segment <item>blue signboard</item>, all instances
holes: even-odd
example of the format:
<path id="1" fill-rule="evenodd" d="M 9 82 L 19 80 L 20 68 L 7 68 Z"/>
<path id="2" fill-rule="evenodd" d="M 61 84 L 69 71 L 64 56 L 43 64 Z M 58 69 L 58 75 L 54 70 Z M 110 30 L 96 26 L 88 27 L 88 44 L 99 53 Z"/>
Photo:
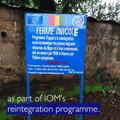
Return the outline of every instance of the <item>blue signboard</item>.
<path id="1" fill-rule="evenodd" d="M 82 15 L 78 15 L 72 14 L 68 15 L 64 14 L 37 14 L 27 13 L 25 17 L 26 25 L 26 59 L 27 74 L 82 74 L 84 70 L 85 46 L 86 44 L 86 16 Z"/>

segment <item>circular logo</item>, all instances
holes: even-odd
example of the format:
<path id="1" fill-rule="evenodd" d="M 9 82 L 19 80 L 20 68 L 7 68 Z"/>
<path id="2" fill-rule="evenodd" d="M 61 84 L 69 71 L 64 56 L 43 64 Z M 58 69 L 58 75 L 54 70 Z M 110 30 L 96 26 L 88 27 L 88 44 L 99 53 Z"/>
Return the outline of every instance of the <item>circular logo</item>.
<path id="1" fill-rule="evenodd" d="M 34 24 L 38 24 L 39 22 L 39 18 L 37 16 L 33 16 L 32 19 L 32 23 Z"/>
<path id="2" fill-rule="evenodd" d="M 73 26 L 78 27 L 82 27 L 84 24 L 84 17 L 77 16 L 73 18 L 72 22 Z"/>

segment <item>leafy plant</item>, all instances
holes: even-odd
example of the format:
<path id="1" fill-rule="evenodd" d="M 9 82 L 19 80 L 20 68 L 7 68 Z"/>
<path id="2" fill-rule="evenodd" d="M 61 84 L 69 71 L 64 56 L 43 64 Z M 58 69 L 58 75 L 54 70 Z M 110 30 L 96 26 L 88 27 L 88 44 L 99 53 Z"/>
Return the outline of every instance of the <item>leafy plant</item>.
<path id="1" fill-rule="evenodd" d="M 64 92 L 64 87 L 60 87 L 56 89 L 56 93 L 57 92 L 60 94 Z"/>
<path id="2" fill-rule="evenodd" d="M 76 114 L 75 119 L 75 120 L 79 120 L 80 119 L 78 114 L 77 116 Z"/>
<path id="3" fill-rule="evenodd" d="M 47 95 L 45 94 L 47 93 L 43 90 L 39 91 L 36 93 L 43 96 Z M 44 102 L 44 97 L 42 97 L 41 102 Z"/>
<path id="4" fill-rule="evenodd" d="M 80 94 L 80 87 L 74 87 L 74 89 L 70 91 L 66 92 L 65 93 L 66 97 L 73 97 Z"/>
<path id="5" fill-rule="evenodd" d="M 0 111 L 0 120 L 7 120 L 11 118 L 15 117 L 15 115 L 6 115 L 6 101 L 5 100 L 1 100 L 0 103 L 1 110 Z"/>
<path id="6" fill-rule="evenodd" d="M 113 87 L 109 85 L 110 86 L 105 86 L 101 84 L 98 84 L 94 85 L 87 85 L 85 88 L 85 93 L 88 93 L 86 94 L 90 93 L 101 92 L 101 95 L 106 96 L 108 94 L 106 92 L 112 89 Z"/>

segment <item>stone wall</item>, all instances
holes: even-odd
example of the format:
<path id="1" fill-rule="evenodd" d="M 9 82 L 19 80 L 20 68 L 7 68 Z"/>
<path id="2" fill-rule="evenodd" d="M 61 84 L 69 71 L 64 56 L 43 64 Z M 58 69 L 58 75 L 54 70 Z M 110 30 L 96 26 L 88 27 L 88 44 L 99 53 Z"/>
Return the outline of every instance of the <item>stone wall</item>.
<path id="1" fill-rule="evenodd" d="M 108 21 L 108 22 L 103 21 L 99 22 L 93 19 L 88 19 L 87 28 L 87 39 L 86 54 L 85 75 L 86 81 L 93 81 L 95 80 L 101 82 L 108 80 L 119 80 L 120 76 L 120 24 L 113 22 Z M 19 81 L 24 79 L 25 81 L 25 42 L 24 21 L 24 14 L 26 10 L 25 10 L 3 6 L 1 6 L 0 9 L 0 82 L 9 83 L 7 82 L 14 81 Z M 74 75 L 63 75 L 65 76 L 57 75 L 33 75 L 31 76 L 32 80 L 53 80 L 58 79 L 56 80 L 73 79 L 79 79 L 79 77 Z M 26 11 L 30 11 L 32 10 L 28 10 Z"/>
<path id="2" fill-rule="evenodd" d="M 20 76 L 21 77 L 19 73 L 22 71 L 23 73 L 23 67 L 26 67 L 23 64 L 24 58 L 23 58 L 25 51 L 24 29 L 24 25 L 23 23 L 24 19 L 24 15 L 22 11 L 17 10 L 13 10 L 13 9 L 7 7 L 1 6 L 0 9 L 0 81 L 9 82 L 7 81 L 16 80 L 20 80 Z"/>
<path id="3" fill-rule="evenodd" d="M 95 22 L 91 20 L 89 21 L 88 19 L 87 30 L 87 39 L 86 56 L 86 62 L 85 69 L 86 67 L 85 73 L 86 71 L 86 79 L 98 80 L 102 80 L 100 81 L 103 82 L 106 80 L 119 79 L 120 77 L 120 24 L 116 24 L 115 22 L 104 22 L 106 21 L 99 22 Z"/>

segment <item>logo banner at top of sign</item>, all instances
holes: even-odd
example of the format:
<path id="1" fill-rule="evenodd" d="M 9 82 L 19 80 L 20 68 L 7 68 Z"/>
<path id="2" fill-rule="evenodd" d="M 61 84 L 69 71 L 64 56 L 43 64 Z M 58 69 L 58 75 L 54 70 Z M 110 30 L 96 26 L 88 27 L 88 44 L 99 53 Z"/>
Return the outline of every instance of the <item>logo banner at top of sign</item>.
<path id="1" fill-rule="evenodd" d="M 82 27 L 84 26 L 85 28 L 85 18 L 83 17 L 86 17 L 82 15 L 80 16 L 81 15 L 74 17 L 70 22 L 70 18 L 69 20 L 68 18 L 63 15 L 65 14 L 59 15 L 61 14 L 56 15 L 58 14 L 54 15 L 48 15 L 47 18 L 44 14 L 38 15 L 40 14 L 28 14 L 26 22 L 26 25 L 30 26 L 31 25 L 35 26 L 36 25 L 41 25 L 56 26 L 69 26 L 71 25 L 75 27 Z M 43 23 L 44 21 L 44 25 Z"/>
<path id="2" fill-rule="evenodd" d="M 27 73 L 30 74 L 78 74 L 83 73 L 84 69 L 85 48 L 86 44 L 86 16 L 82 15 L 67 14 L 45 14 L 31 13 L 27 13 L 25 16 L 26 30 L 26 55 Z"/>

